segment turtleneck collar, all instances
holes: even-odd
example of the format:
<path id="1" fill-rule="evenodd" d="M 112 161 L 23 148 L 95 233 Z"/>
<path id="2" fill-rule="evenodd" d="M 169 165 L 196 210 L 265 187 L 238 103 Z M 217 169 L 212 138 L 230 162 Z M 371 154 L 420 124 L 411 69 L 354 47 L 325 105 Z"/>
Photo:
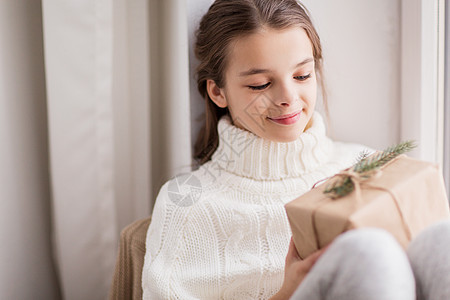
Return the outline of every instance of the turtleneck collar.
<path id="1" fill-rule="evenodd" d="M 219 165 L 222 169 L 239 176 L 250 178 L 257 180 L 277 180 L 285 178 L 297 177 L 314 170 L 321 165 L 327 162 L 331 156 L 333 144 L 332 140 L 327 137 L 323 118 L 316 110 L 313 114 L 310 127 L 300 135 L 298 139 L 294 141 L 285 143 L 271 141 L 260 137 L 248 131 L 239 128 L 233 125 L 228 115 L 223 116 L 218 122 L 219 144 L 211 159 L 211 163 Z"/>

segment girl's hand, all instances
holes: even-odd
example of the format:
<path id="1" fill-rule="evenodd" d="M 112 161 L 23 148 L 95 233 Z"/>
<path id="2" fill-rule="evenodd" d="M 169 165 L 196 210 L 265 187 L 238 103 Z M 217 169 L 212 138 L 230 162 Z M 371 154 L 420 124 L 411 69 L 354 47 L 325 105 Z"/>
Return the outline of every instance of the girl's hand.
<path id="1" fill-rule="evenodd" d="M 293 294 L 317 260 L 324 252 L 328 247 L 323 248 L 313 253 L 307 257 L 303 261 L 299 256 L 291 237 L 289 248 L 286 258 L 284 282 L 280 290 L 272 299 L 289 299 Z"/>

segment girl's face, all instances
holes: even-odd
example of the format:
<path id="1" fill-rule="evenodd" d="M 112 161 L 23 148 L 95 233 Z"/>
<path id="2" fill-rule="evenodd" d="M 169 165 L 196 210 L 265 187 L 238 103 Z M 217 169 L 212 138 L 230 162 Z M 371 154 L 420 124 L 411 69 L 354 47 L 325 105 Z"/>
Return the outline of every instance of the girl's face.
<path id="1" fill-rule="evenodd" d="M 212 79 L 207 81 L 207 88 L 210 98 L 220 107 L 228 107 L 235 126 L 250 131 L 263 138 L 279 142 L 289 142 L 297 139 L 307 126 L 314 111 L 317 93 L 317 85 L 312 45 L 304 29 L 299 27 L 291 27 L 281 30 L 264 27 L 256 33 L 236 39 L 230 45 L 227 58 L 228 64 L 225 74 L 225 87 L 219 88 Z"/>

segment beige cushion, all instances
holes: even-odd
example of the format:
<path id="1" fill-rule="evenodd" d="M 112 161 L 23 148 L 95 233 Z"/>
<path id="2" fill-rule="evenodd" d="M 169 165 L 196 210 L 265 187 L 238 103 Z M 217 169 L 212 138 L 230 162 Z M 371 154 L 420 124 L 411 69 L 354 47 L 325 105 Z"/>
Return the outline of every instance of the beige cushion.
<path id="1" fill-rule="evenodd" d="M 144 262 L 146 234 L 151 218 L 145 218 L 147 219 L 137 220 L 123 229 L 120 235 L 119 250 L 116 262 L 115 270 L 112 285 L 110 289 L 109 298 L 114 300 L 123 299 L 142 299 L 141 276 Z"/>

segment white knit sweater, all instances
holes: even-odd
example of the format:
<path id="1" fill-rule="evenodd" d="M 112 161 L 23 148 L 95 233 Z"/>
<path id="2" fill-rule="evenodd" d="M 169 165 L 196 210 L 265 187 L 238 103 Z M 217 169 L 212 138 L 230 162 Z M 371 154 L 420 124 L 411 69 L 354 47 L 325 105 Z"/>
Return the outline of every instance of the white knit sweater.
<path id="1" fill-rule="evenodd" d="M 143 299 L 268 299 L 278 291 L 283 283 L 285 259 L 291 235 L 291 231 L 283 205 L 308 191 L 317 181 L 352 165 L 362 150 L 366 149 L 370 152 L 375 150 L 361 145 L 331 141 L 326 135 L 326 130 L 322 117 L 318 112 L 314 112 L 311 126 L 295 141 L 287 143 L 272 142 L 240 129 L 231 124 L 229 117 L 225 116 L 219 121 L 218 128 L 220 139 L 219 145 L 211 160 L 195 171 L 175 178 L 163 185 L 157 197 L 147 235 L 145 260 L 142 277 Z"/>

